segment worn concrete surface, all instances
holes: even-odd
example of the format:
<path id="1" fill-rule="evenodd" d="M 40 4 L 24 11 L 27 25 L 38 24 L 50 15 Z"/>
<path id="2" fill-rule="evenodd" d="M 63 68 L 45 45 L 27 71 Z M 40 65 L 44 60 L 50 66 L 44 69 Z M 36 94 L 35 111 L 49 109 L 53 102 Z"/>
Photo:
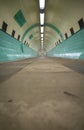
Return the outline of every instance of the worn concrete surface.
<path id="1" fill-rule="evenodd" d="M 84 61 L 66 59 L 52 58 L 40 57 L 42 58 L 30 59 L 21 61 L 2 64 L 0 64 L 0 130 L 84 130 Z"/>

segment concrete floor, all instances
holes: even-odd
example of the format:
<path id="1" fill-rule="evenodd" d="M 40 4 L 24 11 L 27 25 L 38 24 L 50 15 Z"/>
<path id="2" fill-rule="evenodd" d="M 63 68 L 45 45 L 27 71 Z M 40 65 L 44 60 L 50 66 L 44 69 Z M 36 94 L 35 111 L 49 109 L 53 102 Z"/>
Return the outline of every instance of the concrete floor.
<path id="1" fill-rule="evenodd" d="M 1 63 L 0 66 L 0 130 L 84 130 L 84 61 L 56 58 L 52 58 L 40 57 L 42 58 L 30 59 L 20 61 L 5 63 Z"/>

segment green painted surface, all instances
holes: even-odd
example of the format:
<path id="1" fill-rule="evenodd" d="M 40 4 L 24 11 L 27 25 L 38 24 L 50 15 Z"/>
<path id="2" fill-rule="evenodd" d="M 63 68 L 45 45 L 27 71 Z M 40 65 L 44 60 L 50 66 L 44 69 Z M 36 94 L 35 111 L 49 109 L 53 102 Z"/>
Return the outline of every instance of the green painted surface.
<path id="1" fill-rule="evenodd" d="M 33 29 L 41 25 L 39 23 L 35 23 L 37 24 L 34 24 L 27 29 L 24 33 L 21 40 L 23 42 L 24 39 L 29 32 Z"/>
<path id="2" fill-rule="evenodd" d="M 33 36 L 32 33 L 29 37 L 30 41 L 33 37 Z"/>
<path id="3" fill-rule="evenodd" d="M 15 39 L 6 33 L 4 33 L 4 32 L 0 30 L 0 62 L 4 62 L 18 60 L 26 58 L 28 58 L 32 57 L 30 58 L 38 56 L 39 55 L 30 48 L 24 45 L 23 44 L 23 43 Z"/>
<path id="4" fill-rule="evenodd" d="M 20 27 L 22 27 L 26 22 L 25 18 L 21 10 L 20 10 L 15 14 L 14 18 L 16 22 L 17 22 Z"/>
<path id="5" fill-rule="evenodd" d="M 83 29 L 79 31 L 72 36 L 68 38 L 68 39 L 64 41 L 56 47 L 51 50 L 52 51 L 47 52 L 46 56 L 47 54 L 47 56 L 56 57 L 72 58 L 75 59 L 84 59 L 84 29 Z"/>
<path id="6" fill-rule="evenodd" d="M 45 23 L 44 26 L 50 27 L 52 29 L 59 35 L 62 41 L 64 40 L 63 36 L 59 29 L 55 26 L 49 23 Z M 37 24 L 34 24 L 27 29 L 24 33 L 21 40 L 23 43 L 23 41 L 26 36 L 26 34 L 27 36 L 29 32 L 33 29 L 39 26 L 40 28 L 40 24 L 39 23 L 35 23 Z"/>

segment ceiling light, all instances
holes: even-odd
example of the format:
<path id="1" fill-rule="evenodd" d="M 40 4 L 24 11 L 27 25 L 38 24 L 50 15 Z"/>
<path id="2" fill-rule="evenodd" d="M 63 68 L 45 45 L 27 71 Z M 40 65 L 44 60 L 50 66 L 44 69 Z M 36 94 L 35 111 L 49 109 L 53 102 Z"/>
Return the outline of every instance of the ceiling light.
<path id="1" fill-rule="evenodd" d="M 44 25 L 44 13 L 40 13 L 40 25 Z"/>
<path id="2" fill-rule="evenodd" d="M 44 31 L 44 27 L 41 27 L 41 33 L 45 32 Z"/>
<path id="3" fill-rule="evenodd" d="M 43 39 L 40 40 L 43 41 Z"/>
<path id="4" fill-rule="evenodd" d="M 43 40 L 43 37 L 41 37 L 41 40 Z"/>
<path id="5" fill-rule="evenodd" d="M 45 0 L 39 0 L 39 5 L 40 9 L 44 9 L 45 7 Z"/>
<path id="6" fill-rule="evenodd" d="M 43 35 L 45 34 L 41 34 L 41 37 L 45 36 Z"/>

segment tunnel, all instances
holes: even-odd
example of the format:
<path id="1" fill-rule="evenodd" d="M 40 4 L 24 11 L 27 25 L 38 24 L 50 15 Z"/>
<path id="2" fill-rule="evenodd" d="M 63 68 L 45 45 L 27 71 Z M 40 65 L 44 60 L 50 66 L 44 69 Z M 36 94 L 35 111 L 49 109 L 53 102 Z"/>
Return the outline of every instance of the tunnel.
<path id="1" fill-rule="evenodd" d="M 84 130 L 84 0 L 0 0 L 0 130 Z"/>

